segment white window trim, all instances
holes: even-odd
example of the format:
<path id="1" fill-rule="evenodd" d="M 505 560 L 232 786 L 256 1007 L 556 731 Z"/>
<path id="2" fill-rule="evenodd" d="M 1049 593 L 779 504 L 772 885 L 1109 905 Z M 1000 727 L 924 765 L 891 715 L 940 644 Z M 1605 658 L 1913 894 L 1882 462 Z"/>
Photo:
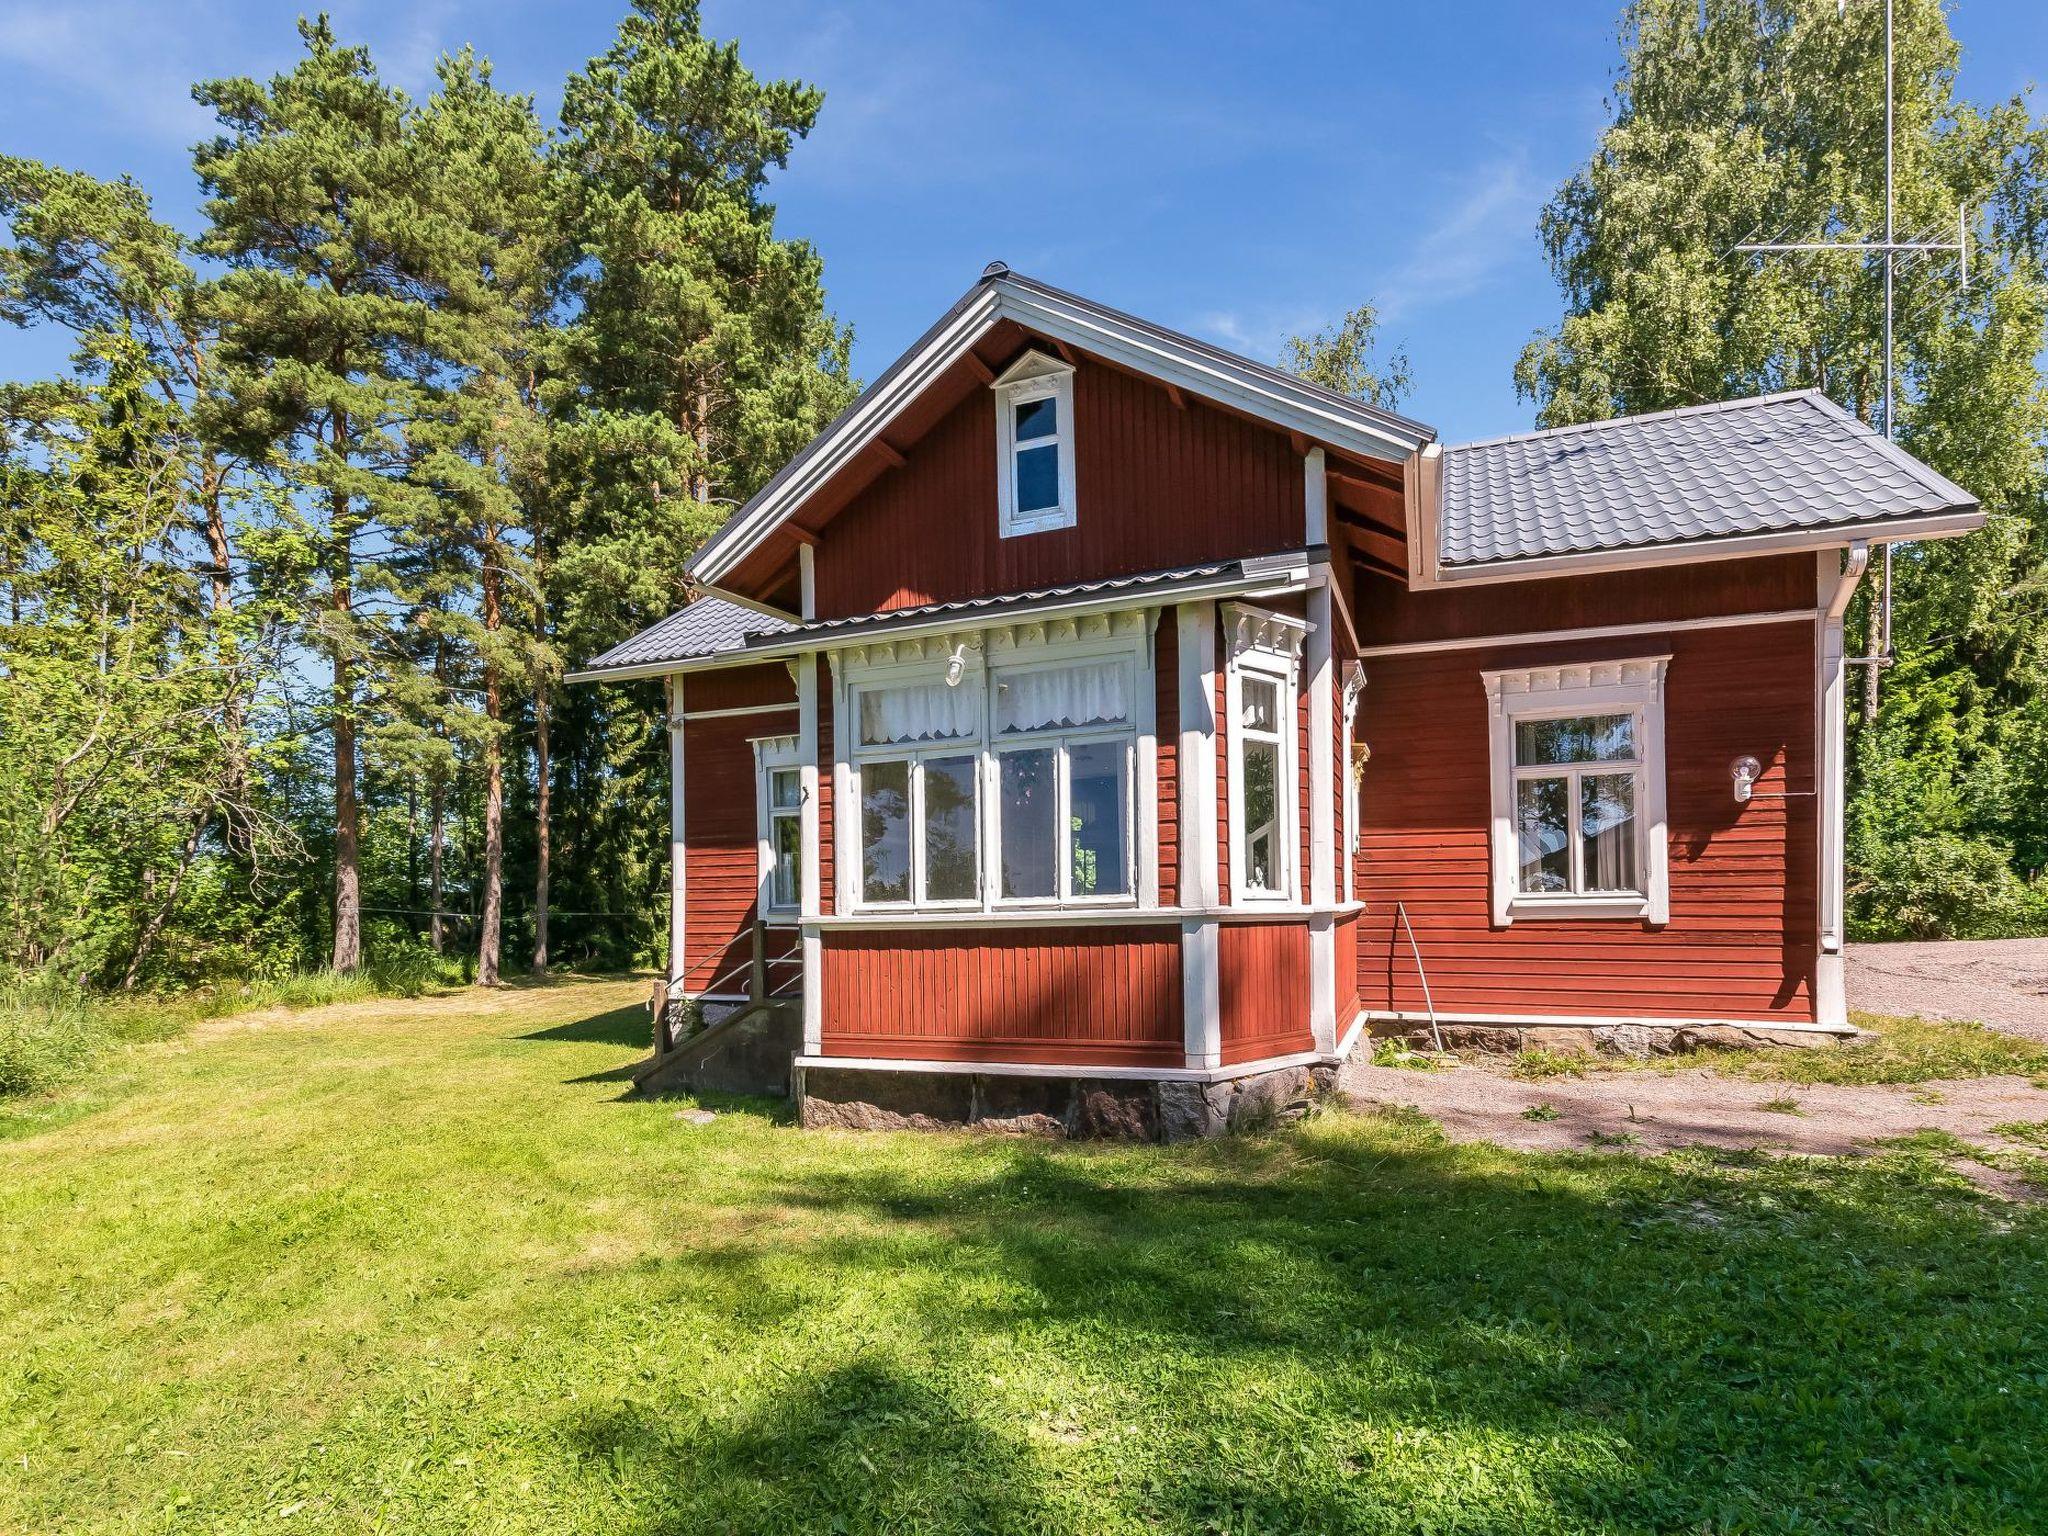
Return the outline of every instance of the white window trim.
<path id="1" fill-rule="evenodd" d="M 1668 847 L 1664 745 L 1664 687 L 1669 654 L 1632 659 L 1482 672 L 1490 716 L 1492 921 L 1502 928 L 1519 919 L 1633 918 L 1658 926 L 1669 921 Z M 1515 817 L 1515 724 L 1521 720 L 1622 713 L 1635 716 L 1639 755 L 1633 764 L 1616 764 L 1615 768 L 1637 774 L 1637 864 L 1646 887 L 1641 894 L 1524 893 L 1519 887 L 1519 856 Z"/>
<path id="2" fill-rule="evenodd" d="M 1157 890 L 1146 896 L 1145 873 L 1157 869 L 1156 807 L 1139 803 L 1144 787 L 1143 760 L 1155 751 L 1150 609 L 1085 621 L 1033 621 L 891 645 L 865 646 L 831 654 L 835 687 L 835 802 L 848 810 L 835 818 L 839 911 L 849 915 L 958 918 L 962 913 L 1097 912 L 1157 905 Z M 1065 759 L 1068 747 L 1108 739 L 1125 746 L 1123 808 L 1124 892 L 1097 896 L 1067 896 L 1070 858 L 1060 858 L 1060 897 L 1002 898 L 999 753 L 1028 746 L 1057 747 L 1059 816 L 1065 817 L 1069 787 Z M 1104 660 L 1126 665 L 1130 719 L 1120 724 L 1048 728 L 1043 731 L 997 735 L 994 729 L 995 682 L 1004 674 Z M 922 757 L 970 755 L 977 756 L 978 891 L 972 900 L 923 901 Z M 977 690 L 982 702 L 976 733 L 942 740 L 868 745 L 858 743 L 860 696 L 865 689 L 940 679 L 956 656 L 963 664 L 958 687 Z M 911 759 L 911 900 L 875 901 L 866 898 L 859 822 L 864 763 Z"/>
<path id="3" fill-rule="evenodd" d="M 798 918 L 802 904 L 802 830 L 805 812 L 805 792 L 802 784 L 800 738 L 795 735 L 754 738 L 757 829 L 757 912 L 764 921 Z M 797 899 L 784 905 L 773 900 L 774 846 L 772 825 L 778 813 L 771 802 L 770 777 L 776 771 L 793 771 L 799 774 L 798 806 L 778 814 L 796 817 L 799 828 L 799 856 L 797 870 Z"/>
<path id="4" fill-rule="evenodd" d="M 1342 837 L 1343 861 L 1342 899 L 1347 902 L 1355 900 L 1356 865 L 1361 847 L 1362 771 L 1356 760 L 1356 728 L 1359 702 L 1366 682 L 1365 672 L 1360 662 L 1354 660 L 1343 663 L 1342 726 L 1340 769 L 1342 776 Z"/>
<path id="5" fill-rule="evenodd" d="M 1028 351 L 990 385 L 995 395 L 999 524 L 999 536 L 1006 538 L 1071 527 L 1077 522 L 1073 367 L 1035 351 Z M 1057 427 L 1051 441 L 1032 439 L 1025 448 L 1056 447 L 1060 497 L 1057 505 L 1020 514 L 1016 506 L 1016 457 L 1020 447 L 1015 438 L 1015 407 L 1029 402 L 1049 398 L 1056 402 Z"/>
<path id="6" fill-rule="evenodd" d="M 1304 619 L 1237 604 L 1225 604 L 1222 609 L 1229 648 L 1226 682 L 1228 836 L 1232 903 L 1248 905 L 1300 904 L 1299 709 L 1301 659 L 1309 626 Z M 1278 683 L 1281 697 L 1280 747 L 1280 782 L 1276 787 L 1276 890 L 1248 887 L 1244 815 L 1242 704 L 1241 681 L 1246 672 Z"/>

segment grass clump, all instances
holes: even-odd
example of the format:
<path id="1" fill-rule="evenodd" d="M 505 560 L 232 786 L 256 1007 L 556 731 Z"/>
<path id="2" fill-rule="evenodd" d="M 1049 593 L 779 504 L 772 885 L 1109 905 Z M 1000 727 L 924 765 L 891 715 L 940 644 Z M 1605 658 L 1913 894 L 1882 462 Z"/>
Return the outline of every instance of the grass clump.
<path id="1" fill-rule="evenodd" d="M 1540 1123 L 1557 1121 L 1560 1117 L 1560 1112 L 1555 1106 L 1548 1103 L 1539 1103 L 1527 1107 L 1521 1111 L 1521 1117 L 1528 1121 Z"/>
<path id="2" fill-rule="evenodd" d="M 1532 1081 L 1561 1077 L 1579 1078 L 1585 1075 L 1589 1062 L 1584 1056 L 1540 1049 L 1525 1049 L 1515 1053 L 1510 1066 L 1510 1074 L 1517 1078 Z"/>
<path id="3" fill-rule="evenodd" d="M 1758 1108 L 1762 1111 L 1793 1116 L 1803 1116 L 1805 1112 L 1798 1099 L 1789 1095 L 1782 1095 L 1759 1103 Z"/>

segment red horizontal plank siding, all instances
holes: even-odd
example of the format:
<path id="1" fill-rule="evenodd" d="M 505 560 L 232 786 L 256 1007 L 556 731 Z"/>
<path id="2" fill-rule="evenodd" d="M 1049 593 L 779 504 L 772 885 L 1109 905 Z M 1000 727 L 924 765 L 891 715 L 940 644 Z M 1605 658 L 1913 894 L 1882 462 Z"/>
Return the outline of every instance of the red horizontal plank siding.
<path id="1" fill-rule="evenodd" d="M 833 692 L 828 664 L 821 658 L 817 663 L 816 694 L 818 718 L 818 789 L 819 885 L 820 911 L 828 916 L 835 911 L 836 869 L 834 742 Z"/>
<path id="2" fill-rule="evenodd" d="M 684 727 L 685 935 L 686 989 L 693 993 L 709 990 L 744 992 L 749 982 L 745 972 L 727 979 L 725 973 L 751 959 L 750 931 L 758 897 L 759 858 L 752 737 L 796 733 L 798 721 L 790 673 L 778 664 L 691 676 L 684 684 L 685 712 L 787 704 L 773 712 L 687 720 Z M 770 952 L 775 954 L 791 940 L 771 935 Z"/>
<path id="3" fill-rule="evenodd" d="M 831 617 L 970 598 L 1302 547 L 1304 521 L 1302 466 L 1284 434 L 1186 397 L 1179 409 L 1161 386 L 1083 357 L 1075 377 L 1076 527 L 1009 538 L 998 534 L 994 402 L 991 390 L 979 386 L 914 442 L 896 445 L 905 460 L 855 495 L 824 529 L 816 567 L 818 614 Z"/>
<path id="4" fill-rule="evenodd" d="M 1394 920 L 1395 902 L 1405 902 L 1439 1011 L 1516 1015 L 1633 1015 L 1811 1021 L 1817 938 L 1817 882 L 1813 625 L 1796 621 L 1589 643 L 1371 658 L 1358 732 L 1373 748 L 1363 787 L 1358 891 L 1370 908 L 1360 924 L 1359 989 L 1367 1007 L 1420 1012 L 1424 1000 L 1407 943 Z M 1666 684 L 1665 744 L 1671 920 L 1659 930 L 1632 920 L 1517 920 L 1504 930 L 1491 927 L 1487 706 L 1479 673 L 1485 668 L 1659 653 L 1673 653 Z M 1746 753 L 1766 764 L 1756 799 L 1739 808 L 1732 799 L 1728 764 Z"/>
<path id="5" fill-rule="evenodd" d="M 1185 1060 L 1179 928 L 1114 925 L 1030 930 L 828 931 L 823 943 L 822 1040 L 825 1055 L 959 1061 L 995 1061 L 1074 1066 L 1178 1066 Z"/>
<path id="6" fill-rule="evenodd" d="M 1230 1064 L 1314 1049 L 1310 1017 L 1310 939 L 1305 921 L 1247 923 L 1225 923 L 1218 928 L 1219 1011 L 1223 1063 Z"/>

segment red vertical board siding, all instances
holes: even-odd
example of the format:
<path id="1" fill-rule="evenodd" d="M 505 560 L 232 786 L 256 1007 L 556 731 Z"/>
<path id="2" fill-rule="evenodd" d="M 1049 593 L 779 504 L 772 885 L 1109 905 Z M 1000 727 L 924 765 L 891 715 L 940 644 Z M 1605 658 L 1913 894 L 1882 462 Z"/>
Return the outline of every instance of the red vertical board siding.
<path id="1" fill-rule="evenodd" d="M 1340 1042 L 1362 1006 L 1358 986 L 1359 914 L 1352 913 L 1338 916 L 1333 924 L 1336 980 L 1335 991 L 1335 1027 Z"/>
<path id="2" fill-rule="evenodd" d="M 1316 749 L 1310 733 L 1310 705 L 1311 683 L 1304 671 L 1304 681 L 1297 698 L 1296 719 L 1296 759 L 1297 769 L 1296 806 L 1298 833 L 1298 861 L 1296 865 L 1296 898 L 1304 901 L 1309 898 L 1309 874 L 1311 867 L 1311 835 L 1310 756 Z"/>
<path id="3" fill-rule="evenodd" d="M 1406 902 L 1438 1011 L 1528 1017 L 1547 1015 L 1698 1017 L 1811 1021 L 1818 938 L 1813 624 L 1791 622 L 1496 650 L 1472 649 L 1373 659 L 1358 733 L 1373 749 L 1363 786 L 1359 895 L 1368 905 L 1359 938 L 1359 988 L 1368 1008 L 1418 1012 L 1424 1005 L 1412 958 L 1394 920 L 1395 902 Z M 1655 930 L 1636 920 L 1518 920 L 1503 930 L 1490 926 L 1488 709 L 1481 669 L 1672 653 L 1666 684 L 1665 727 L 1670 923 Z M 1746 753 L 1766 764 L 1755 800 L 1739 808 L 1732 799 L 1728 763 Z"/>
<path id="4" fill-rule="evenodd" d="M 1168 608 L 1159 615 L 1154 641 L 1154 659 L 1158 861 L 1160 898 L 1166 904 L 1179 904 L 1179 813 L 1180 789 L 1178 777 L 1179 715 L 1177 621 L 1174 609 Z"/>
<path id="5" fill-rule="evenodd" d="M 993 1061 L 1076 1066 L 1179 1066 L 1184 1060 L 1180 939 L 1177 925 L 1112 925 L 1060 928 L 1049 925 L 1028 930 L 828 931 L 823 942 L 822 1041 L 824 1055 L 916 1060 Z"/>
<path id="6" fill-rule="evenodd" d="M 826 661 L 821 657 L 816 664 L 817 672 L 815 685 L 818 717 L 818 783 L 819 893 L 821 914 L 830 915 L 835 911 L 836 889 L 836 854 L 834 778 L 835 725 L 830 671 Z"/>
<path id="7" fill-rule="evenodd" d="M 749 961 L 758 892 L 759 858 L 754 757 L 750 738 L 797 731 L 793 682 L 780 664 L 693 675 L 684 684 L 685 712 L 786 703 L 774 712 L 689 720 L 684 725 L 685 943 L 688 991 L 744 992 L 749 984 L 746 971 L 728 979 L 724 973 Z M 784 931 L 770 937 L 769 954 L 786 951 L 793 940 Z M 773 975 L 776 984 L 785 980 L 786 966 Z"/>
<path id="8" fill-rule="evenodd" d="M 859 492 L 826 526 L 817 556 L 817 613 L 826 618 L 1018 591 L 1302 547 L 1304 522 L 1302 466 L 1284 434 L 1186 397 L 1179 409 L 1161 386 L 1083 358 L 1075 377 L 1076 527 L 1009 538 L 998 535 L 993 392 L 978 387 L 914 443 L 900 448 L 905 462 Z"/>
<path id="9" fill-rule="evenodd" d="M 1314 1049 L 1310 1017 L 1310 939 L 1305 921 L 1226 923 L 1218 928 L 1219 1006 L 1223 1061 L 1226 1065 Z"/>

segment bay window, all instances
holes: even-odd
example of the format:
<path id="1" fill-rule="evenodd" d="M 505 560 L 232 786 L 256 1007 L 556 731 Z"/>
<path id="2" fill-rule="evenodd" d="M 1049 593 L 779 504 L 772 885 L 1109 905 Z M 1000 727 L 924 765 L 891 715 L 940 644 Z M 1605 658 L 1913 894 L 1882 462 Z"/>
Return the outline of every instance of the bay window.
<path id="1" fill-rule="evenodd" d="M 1484 674 L 1492 712 L 1494 913 L 1497 924 L 1521 917 L 1637 917 L 1660 923 L 1669 918 L 1662 751 L 1663 657 Z"/>
<path id="2" fill-rule="evenodd" d="M 1047 659 L 987 667 L 975 641 L 953 646 L 944 669 L 891 663 L 858 674 L 847 695 L 857 733 L 850 754 L 848 791 L 859 818 L 844 849 L 858 875 L 846 893 L 862 908 L 963 909 L 1131 903 L 1137 864 L 1133 782 L 1139 720 L 1142 628 L 1134 618 L 1121 638 L 1086 646 L 1046 644 Z"/>

